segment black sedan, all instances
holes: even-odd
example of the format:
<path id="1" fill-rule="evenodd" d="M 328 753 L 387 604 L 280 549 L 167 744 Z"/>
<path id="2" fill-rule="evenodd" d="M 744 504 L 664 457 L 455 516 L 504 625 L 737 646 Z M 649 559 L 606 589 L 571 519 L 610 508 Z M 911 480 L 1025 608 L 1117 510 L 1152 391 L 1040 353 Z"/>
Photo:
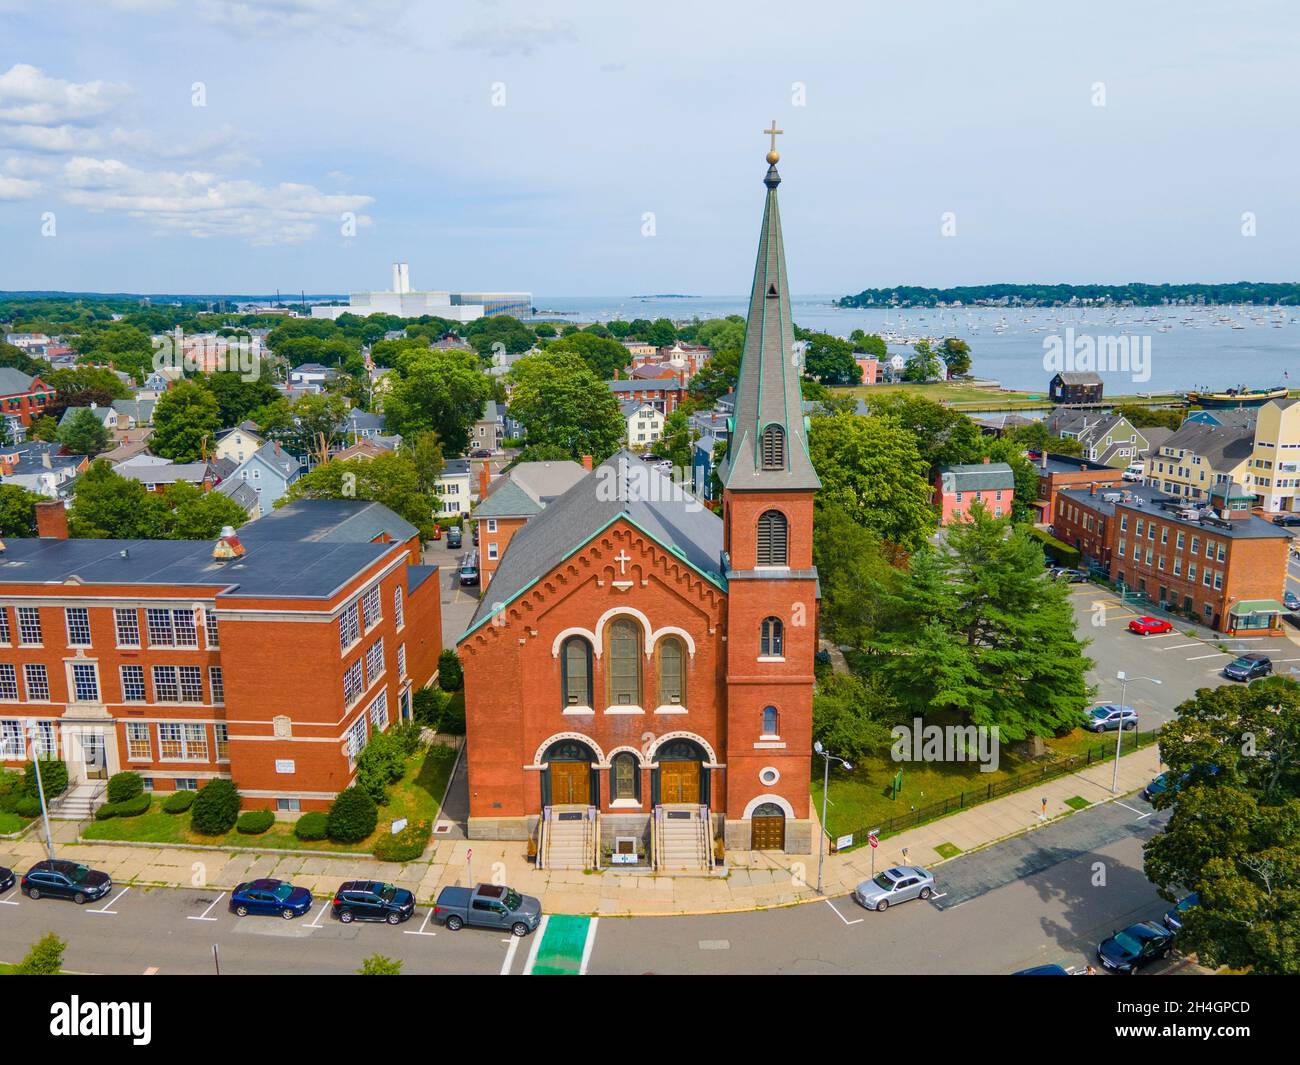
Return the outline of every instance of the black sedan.
<path id="1" fill-rule="evenodd" d="M 1166 957 L 1172 946 L 1175 934 L 1155 922 L 1140 922 L 1116 933 L 1098 945 L 1098 956 L 1103 966 L 1113 972 L 1131 974 L 1151 962 Z"/>
<path id="2" fill-rule="evenodd" d="M 70 899 L 80 905 L 100 899 L 110 892 L 113 885 L 109 875 L 72 861 L 52 859 L 36 863 L 22 878 L 21 891 L 29 898 L 35 900 L 45 897 Z"/>
<path id="3" fill-rule="evenodd" d="M 8 868 L 0 866 L 0 895 L 8 891 L 15 885 L 16 879 L 14 872 Z"/>

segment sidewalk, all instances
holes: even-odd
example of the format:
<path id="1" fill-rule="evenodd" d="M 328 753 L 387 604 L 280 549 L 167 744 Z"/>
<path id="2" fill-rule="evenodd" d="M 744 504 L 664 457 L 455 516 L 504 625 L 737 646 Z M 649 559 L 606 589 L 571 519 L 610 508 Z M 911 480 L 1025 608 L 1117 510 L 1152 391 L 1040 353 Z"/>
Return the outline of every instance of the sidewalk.
<path id="1" fill-rule="evenodd" d="M 824 897 L 816 892 L 817 856 L 763 852 L 729 851 L 726 876 L 662 876 L 535 869 L 521 841 L 437 840 L 431 859 L 405 865 L 317 854 L 260 854 L 76 842 L 77 824 L 53 822 L 56 852 L 110 873 L 117 883 L 226 890 L 245 880 L 262 877 L 285 879 L 327 897 L 346 879 L 373 878 L 412 889 L 422 904 L 432 901 L 443 886 L 496 879 L 541 899 L 544 912 L 627 916 L 712 913 L 750 910 L 813 901 Z M 883 840 L 875 854 L 876 871 L 904 862 L 938 868 L 939 886 L 944 878 L 936 847 L 947 842 L 967 852 L 1041 826 L 1041 801 L 1046 798 L 1048 820 L 1074 812 L 1065 801 L 1078 796 L 1092 804 L 1109 800 L 1113 763 L 1108 762 L 995 800 Z M 870 874 L 871 848 L 862 846 L 853 852 L 825 856 L 823 878 L 825 896 L 844 895 Z M 1153 745 L 1121 758 L 1118 793 L 1121 797 L 1142 787 L 1160 771 L 1158 748 Z M 39 824 L 20 841 L 0 841 L 0 863 L 22 871 L 45 856 Z"/>

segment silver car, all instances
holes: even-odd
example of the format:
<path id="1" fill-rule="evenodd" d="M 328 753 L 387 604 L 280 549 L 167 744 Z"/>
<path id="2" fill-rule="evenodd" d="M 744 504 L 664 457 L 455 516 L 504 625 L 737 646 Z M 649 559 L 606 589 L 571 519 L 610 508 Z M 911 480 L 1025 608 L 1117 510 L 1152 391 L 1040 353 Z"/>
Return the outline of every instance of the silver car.
<path id="1" fill-rule="evenodd" d="M 934 876 L 921 867 L 894 867 L 880 873 L 874 879 L 861 882 L 853 893 L 854 900 L 866 908 L 879 911 L 885 911 L 891 904 L 916 898 L 927 899 L 933 894 Z"/>

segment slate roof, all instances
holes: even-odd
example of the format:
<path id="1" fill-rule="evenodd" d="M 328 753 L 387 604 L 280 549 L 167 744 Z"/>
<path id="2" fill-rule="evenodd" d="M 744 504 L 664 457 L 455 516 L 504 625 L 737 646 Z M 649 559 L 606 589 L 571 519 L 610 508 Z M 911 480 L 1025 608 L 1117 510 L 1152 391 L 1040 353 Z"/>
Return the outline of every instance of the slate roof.
<path id="1" fill-rule="evenodd" d="M 476 519 L 483 518 L 530 518 L 541 512 L 545 507 L 530 496 L 518 485 L 507 477 L 500 486 L 493 491 L 475 507 L 472 517 Z"/>
<path id="2" fill-rule="evenodd" d="M 277 446 L 275 442 L 269 440 L 250 456 L 246 462 L 256 458 L 278 471 L 287 479 L 300 469 L 299 461 L 282 448 Z"/>
<path id="3" fill-rule="evenodd" d="M 33 377 L 12 367 L 0 367 L 0 395 L 14 395 L 28 392 L 34 380 Z"/>
<path id="4" fill-rule="evenodd" d="M 1163 449 L 1184 450 L 1200 456 L 1213 470 L 1222 470 L 1235 467 L 1252 455 L 1254 447 L 1254 425 L 1210 425 L 1193 422 L 1186 422 L 1159 446 Z"/>
<path id="5" fill-rule="evenodd" d="M 153 399 L 130 398 L 115 400 L 111 404 L 113 409 L 121 416 L 128 416 L 135 419 L 137 424 L 144 425 L 152 422 L 154 409 L 157 401 Z"/>
<path id="6" fill-rule="evenodd" d="M 720 583 L 723 521 L 693 496 L 676 487 L 669 478 L 625 449 L 616 453 L 554 501 L 515 534 L 493 578 L 490 595 L 482 600 L 464 635 L 467 635 L 615 520 L 624 517 L 667 550 L 679 556 L 711 580 Z"/>
<path id="7" fill-rule="evenodd" d="M 735 490 L 764 489 L 808 490 L 821 487 L 810 458 L 803 415 L 799 368 L 792 357 L 794 339 L 789 287 L 776 189 L 781 180 L 773 162 L 764 179 L 767 190 L 736 392 L 734 431 L 719 475 L 725 487 Z M 786 468 L 764 471 L 759 455 L 760 439 L 765 427 L 775 424 L 784 427 Z"/>
<path id="8" fill-rule="evenodd" d="M 94 415 L 102 425 L 106 425 L 109 412 L 116 413 L 112 407 L 97 407 L 93 408 L 87 407 L 67 407 L 57 424 L 62 427 L 83 411 L 88 411 Z"/>
<path id="9" fill-rule="evenodd" d="M 392 544 L 327 542 L 296 542 L 262 541 L 250 547 L 246 534 L 257 521 L 241 528 L 239 535 L 247 550 L 242 558 L 220 563 L 212 558 L 212 541 L 22 538 L 7 539 L 0 560 L 0 584 L 61 584 L 74 577 L 86 585 L 164 585 L 219 589 L 216 595 L 218 603 L 241 598 L 330 598 L 364 569 L 397 547 Z"/>
<path id="10" fill-rule="evenodd" d="M 215 491 L 232 499 L 250 513 L 259 503 L 259 498 L 255 490 L 244 481 L 236 478 L 224 480 L 215 487 Z"/>
<path id="11" fill-rule="evenodd" d="M 1094 372 L 1082 372 L 1060 371 L 1054 377 L 1059 378 L 1062 383 L 1068 385 L 1099 385 L 1103 384 L 1101 376 Z"/>
<path id="12" fill-rule="evenodd" d="M 393 541 L 404 542 L 417 534 L 417 528 L 389 508 L 377 502 L 361 500 L 300 499 L 277 508 L 239 529 L 239 538 L 246 544 L 271 541 L 357 543 L 367 543 L 386 533 Z"/>
<path id="13" fill-rule="evenodd" d="M 951 476 L 954 491 L 961 492 L 973 491 L 1014 490 L 1014 472 L 1009 464 L 1001 462 L 982 463 L 945 466 L 940 469 L 940 483 L 946 485 L 947 479 Z"/>
<path id="14" fill-rule="evenodd" d="M 522 489 L 533 499 L 544 506 L 553 500 L 561 496 L 587 475 L 587 471 L 581 464 L 568 460 L 520 462 L 510 469 L 507 479 Z"/>
<path id="15" fill-rule="evenodd" d="M 184 482 L 200 485 L 211 472 L 209 464 L 204 462 L 186 463 L 181 464 L 168 462 L 158 463 L 144 462 L 135 459 L 119 464 L 114 470 L 120 476 L 137 480 L 147 484 L 158 484 Z"/>

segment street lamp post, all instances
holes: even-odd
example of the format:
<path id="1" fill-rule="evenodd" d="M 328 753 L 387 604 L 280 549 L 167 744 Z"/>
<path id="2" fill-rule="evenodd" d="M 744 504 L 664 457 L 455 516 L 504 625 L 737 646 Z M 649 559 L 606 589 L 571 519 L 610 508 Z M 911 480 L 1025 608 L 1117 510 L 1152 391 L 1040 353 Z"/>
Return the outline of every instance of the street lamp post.
<path id="1" fill-rule="evenodd" d="M 39 752 L 37 747 L 39 735 L 39 727 L 35 721 L 28 720 L 28 734 L 32 744 L 32 761 L 35 768 L 36 782 L 42 815 L 48 858 L 53 859 L 55 857 L 49 820 L 48 810 L 41 777 Z"/>
<path id="2" fill-rule="evenodd" d="M 1113 795 L 1117 794 L 1119 761 L 1121 755 L 1123 724 L 1122 718 L 1117 733 L 1116 755 L 1114 764 L 1111 791 Z M 1125 671 L 1118 671 L 1117 678 L 1121 683 L 1121 694 L 1120 705 L 1121 709 L 1126 705 L 1127 675 Z M 1135 677 L 1134 680 L 1145 680 L 1157 685 L 1161 685 L 1163 681 L 1150 677 Z"/>
<path id="3" fill-rule="evenodd" d="M 823 837 L 827 836 L 826 824 L 827 808 L 827 799 L 829 780 L 829 766 L 832 760 L 840 763 L 846 771 L 852 771 L 852 766 L 848 761 L 833 755 L 826 751 L 819 740 L 814 745 L 814 751 L 824 758 L 824 777 L 821 831 Z M 822 895 L 823 885 L 823 865 L 826 846 L 824 842 L 819 839 L 817 893 Z"/>

